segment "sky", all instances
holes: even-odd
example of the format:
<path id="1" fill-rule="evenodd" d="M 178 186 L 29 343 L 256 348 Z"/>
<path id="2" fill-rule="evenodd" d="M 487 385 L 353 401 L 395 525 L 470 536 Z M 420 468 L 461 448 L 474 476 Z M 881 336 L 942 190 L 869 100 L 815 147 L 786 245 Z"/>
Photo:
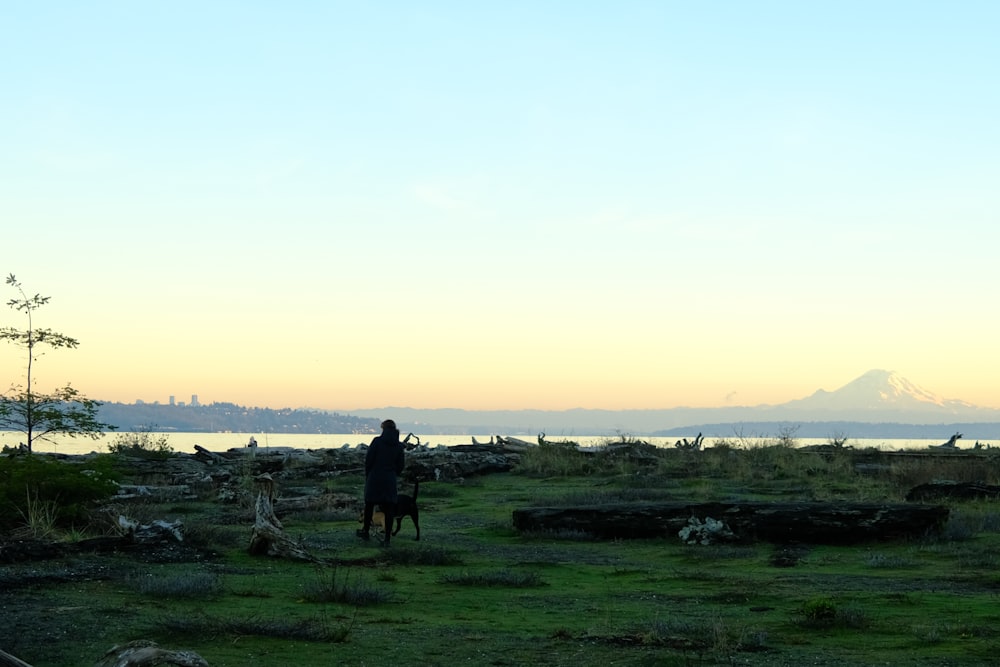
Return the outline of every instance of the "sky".
<path id="1" fill-rule="evenodd" d="M 70 384 L 90 398 L 119 402 L 176 400 L 339 410 L 395 406 L 481 410 L 647 409 L 774 404 L 841 387 L 871 369 L 888 369 L 942 397 L 1000 408 L 999 308 L 1000 186 L 1000 3 L 990 1 L 526 2 L 219 2 L 7 2 L 0 15 L 0 222 L 4 275 L 14 274 L 27 292 L 51 297 L 32 323 L 75 337 L 79 348 L 48 351 L 33 367 L 38 391 Z M 25 351 L 8 344 L 0 348 L 0 383 L 24 384 Z M 0 326 L 25 328 L 24 314 L 0 306 Z M 18 293 L 0 285 L 4 303 Z"/>

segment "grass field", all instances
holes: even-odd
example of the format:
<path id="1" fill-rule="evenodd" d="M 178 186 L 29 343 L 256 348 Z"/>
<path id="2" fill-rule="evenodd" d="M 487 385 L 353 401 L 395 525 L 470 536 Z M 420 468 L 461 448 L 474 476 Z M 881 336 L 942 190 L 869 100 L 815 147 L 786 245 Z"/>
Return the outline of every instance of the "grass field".
<path id="1" fill-rule="evenodd" d="M 389 548 L 356 539 L 356 507 L 283 513 L 280 498 L 275 507 L 287 533 L 319 560 L 313 562 L 250 556 L 246 550 L 254 513 L 247 503 L 222 506 L 208 497 L 196 502 L 135 505 L 129 511 L 141 520 L 183 520 L 188 538 L 175 553 L 102 553 L 0 565 L 0 648 L 37 667 L 77 667 L 94 664 L 112 645 L 148 638 L 167 648 L 195 650 L 211 667 L 358 665 L 718 665 L 994 665 L 1000 657 L 999 571 L 1000 518 L 995 501 L 950 502 L 952 516 L 940 532 L 910 541 L 840 546 L 768 543 L 685 545 L 674 534 L 646 540 L 600 541 L 581 533 L 518 534 L 511 526 L 514 508 L 658 500 L 780 499 L 900 501 L 912 485 L 943 478 L 995 484 L 1000 466 L 994 458 L 904 461 L 872 473 L 856 473 L 860 453 L 846 448 L 815 456 L 778 442 L 758 448 L 711 451 L 662 450 L 636 458 L 625 452 L 585 455 L 563 447 L 545 447 L 525 454 L 514 471 L 469 478 L 460 483 L 423 482 L 420 491 L 422 539 L 417 543 L 408 518 Z M 342 475 L 322 482 L 327 494 L 360 493 L 361 477 Z"/>

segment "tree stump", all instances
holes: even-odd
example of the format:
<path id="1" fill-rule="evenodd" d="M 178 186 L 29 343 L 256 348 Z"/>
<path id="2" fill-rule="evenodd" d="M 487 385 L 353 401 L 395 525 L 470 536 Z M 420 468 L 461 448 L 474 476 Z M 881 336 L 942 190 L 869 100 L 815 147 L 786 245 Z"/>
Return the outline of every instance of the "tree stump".
<path id="1" fill-rule="evenodd" d="M 777 543 L 795 542 L 825 544 L 848 544 L 860 542 L 918 537 L 941 528 L 949 514 L 948 507 L 910 504 L 791 502 L 698 503 L 666 503 L 618 504 L 566 508 L 535 507 L 513 510 L 513 525 L 518 531 L 549 532 L 581 532 L 603 539 L 676 537 L 693 518 L 702 522 L 710 518 L 723 523 L 735 540 L 745 542 L 760 540 Z"/>
<path id="2" fill-rule="evenodd" d="M 297 543 L 284 534 L 283 526 L 274 512 L 274 502 L 277 497 L 277 487 L 269 473 L 264 473 L 255 478 L 258 491 L 255 522 L 250 541 L 249 551 L 250 555 L 263 555 L 284 557 L 315 562 L 316 558 L 309 554 Z"/>

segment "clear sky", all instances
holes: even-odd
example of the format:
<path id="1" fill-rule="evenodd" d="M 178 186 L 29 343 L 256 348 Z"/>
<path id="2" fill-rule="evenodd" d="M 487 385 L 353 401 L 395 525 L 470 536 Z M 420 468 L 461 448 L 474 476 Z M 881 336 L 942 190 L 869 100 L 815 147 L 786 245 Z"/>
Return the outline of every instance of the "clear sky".
<path id="1" fill-rule="evenodd" d="M 1000 3 L 895 1 L 623 2 L 7 2 L 0 14 L 0 219 L 5 275 L 13 272 L 29 292 L 52 297 L 34 323 L 79 338 L 80 348 L 48 352 L 35 367 L 41 391 L 70 383 L 92 399 L 229 401 L 248 406 L 353 409 L 399 406 L 480 409 L 658 408 L 779 403 L 842 386 L 874 367 L 893 371 L 941 396 L 1000 408 L 1000 265 Z M 0 348 L 0 372 L 16 384 L 25 365 L 19 349 Z M 0 307 L 0 326 L 24 326 L 18 312 Z M 2 284 L 4 302 L 17 294 Z"/>

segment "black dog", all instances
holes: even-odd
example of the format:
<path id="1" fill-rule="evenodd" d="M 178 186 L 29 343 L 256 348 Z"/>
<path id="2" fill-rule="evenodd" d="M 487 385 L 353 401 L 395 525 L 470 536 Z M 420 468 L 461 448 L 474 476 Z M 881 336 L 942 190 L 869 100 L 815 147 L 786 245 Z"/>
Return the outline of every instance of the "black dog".
<path id="1" fill-rule="evenodd" d="M 416 529 L 416 535 L 415 540 L 419 541 L 420 537 L 419 516 L 418 508 L 416 502 L 419 489 L 419 481 L 415 481 L 414 486 L 414 492 L 412 497 L 404 494 L 398 494 L 394 517 L 396 526 L 392 534 L 394 537 L 400 530 L 403 517 L 409 516 L 412 520 Z"/>

